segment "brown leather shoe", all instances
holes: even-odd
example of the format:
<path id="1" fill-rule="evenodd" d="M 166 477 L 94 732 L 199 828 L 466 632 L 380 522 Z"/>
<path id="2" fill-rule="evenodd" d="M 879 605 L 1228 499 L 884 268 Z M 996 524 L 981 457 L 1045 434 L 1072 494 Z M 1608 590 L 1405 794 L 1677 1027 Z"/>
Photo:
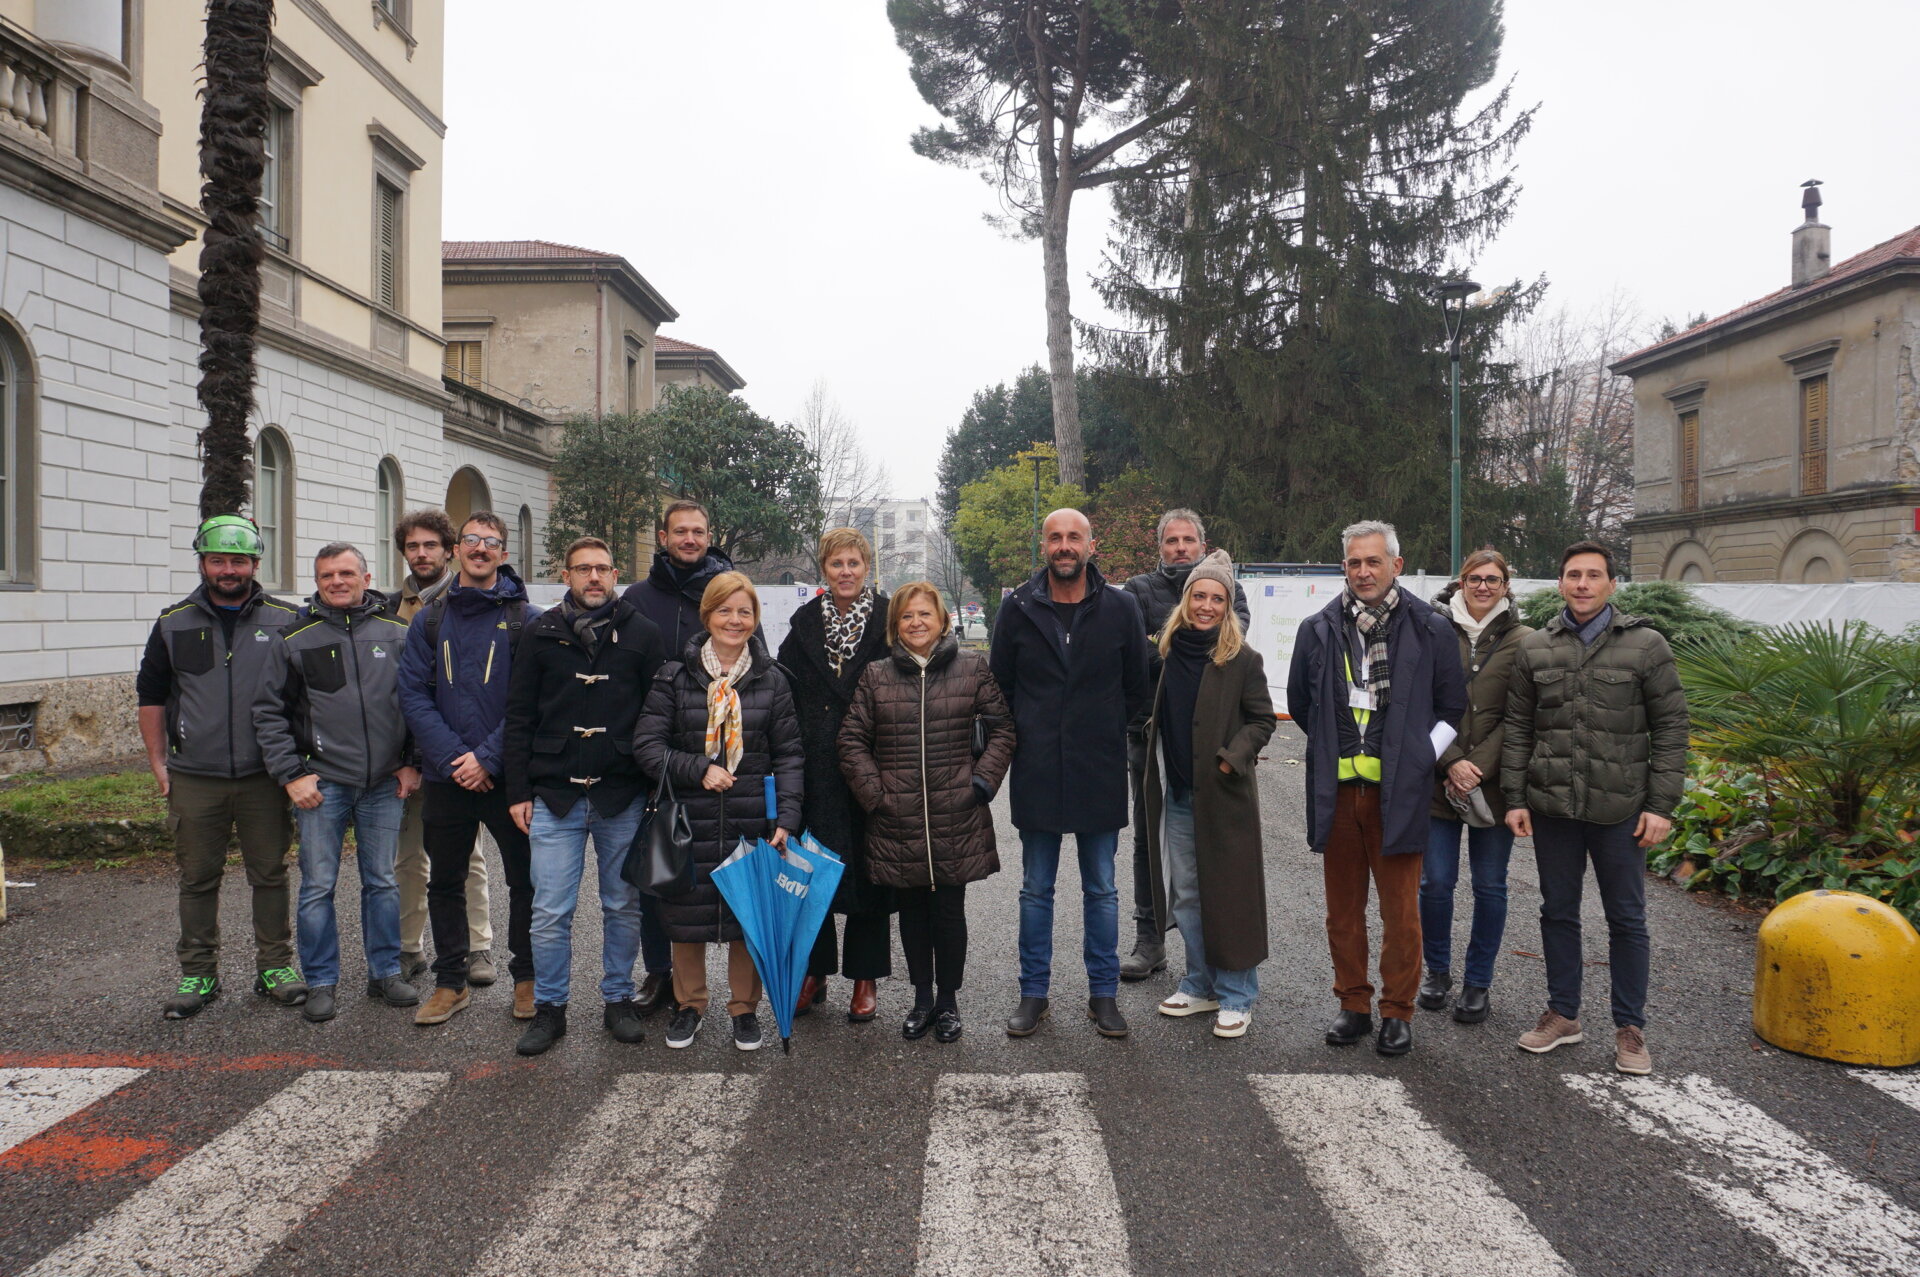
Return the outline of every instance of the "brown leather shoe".
<path id="1" fill-rule="evenodd" d="M 853 987 L 853 992 L 848 1012 L 848 1021 L 854 1023 L 863 1023 L 873 1020 L 877 1012 L 877 983 L 872 980 L 855 980 Z"/>
<path id="2" fill-rule="evenodd" d="M 469 1005 L 471 1000 L 471 991 L 465 988 L 457 990 L 437 986 L 430 998 L 420 1006 L 415 1015 L 415 1024 L 423 1026 L 441 1024 Z"/>
<path id="3" fill-rule="evenodd" d="M 796 1017 L 810 1014 L 816 1005 L 824 1001 L 826 993 L 826 978 L 809 974 L 803 980 L 795 1012 Z"/>
<path id="4" fill-rule="evenodd" d="M 535 986 L 533 980 L 524 980 L 515 982 L 513 1002 L 511 1012 L 513 1018 L 521 1020 L 532 1020 L 535 1015 Z"/>

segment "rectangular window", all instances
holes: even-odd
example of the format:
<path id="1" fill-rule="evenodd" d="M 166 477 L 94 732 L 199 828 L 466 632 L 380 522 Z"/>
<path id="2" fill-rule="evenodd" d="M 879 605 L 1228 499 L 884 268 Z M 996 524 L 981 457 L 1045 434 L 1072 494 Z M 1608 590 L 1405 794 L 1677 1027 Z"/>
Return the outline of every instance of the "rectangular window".
<path id="1" fill-rule="evenodd" d="M 1700 509 L 1700 454 L 1699 413 L 1697 409 L 1682 413 L 1679 418 L 1680 440 L 1680 508 L 1684 510 Z"/>
<path id="2" fill-rule="evenodd" d="M 639 360 L 631 353 L 626 356 L 625 382 L 627 411 L 631 413 L 639 412 Z"/>
<path id="3" fill-rule="evenodd" d="M 292 109 L 276 105 L 271 107 L 264 141 L 265 153 L 260 197 L 258 203 L 258 218 L 266 243 L 283 251 L 290 251 L 288 206 L 291 194 L 293 115 Z"/>
<path id="4" fill-rule="evenodd" d="M 478 388 L 484 381 L 482 342 L 478 340 L 461 340 L 446 342 L 444 362 L 444 376 Z"/>
<path id="5" fill-rule="evenodd" d="M 32 751 L 38 748 L 36 736 L 38 701 L 0 705 L 0 753 Z"/>
<path id="6" fill-rule="evenodd" d="M 376 179 L 376 209 L 374 271 L 374 299 L 382 307 L 398 310 L 401 302 L 400 272 L 402 268 L 401 247 L 403 241 L 402 192 L 386 181 Z"/>
<path id="7" fill-rule="evenodd" d="M 1828 378 L 1825 373 L 1802 380 L 1801 385 L 1801 404 L 1799 437 L 1800 453 L 1800 482 L 1802 495 L 1818 495 L 1826 492 L 1829 443 L 1828 410 Z"/>

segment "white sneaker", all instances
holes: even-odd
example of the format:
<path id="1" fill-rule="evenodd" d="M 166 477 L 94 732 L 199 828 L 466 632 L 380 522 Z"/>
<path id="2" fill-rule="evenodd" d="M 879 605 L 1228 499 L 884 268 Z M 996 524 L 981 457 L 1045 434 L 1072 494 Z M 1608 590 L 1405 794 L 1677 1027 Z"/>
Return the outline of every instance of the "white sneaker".
<path id="1" fill-rule="evenodd" d="M 1237 1038 L 1245 1035 L 1249 1026 L 1251 1018 L 1250 1010 L 1221 1009 L 1216 1014 L 1212 1031 L 1215 1036 L 1225 1038 Z"/>
<path id="2" fill-rule="evenodd" d="M 1185 1017 L 1219 1010 L 1219 1004 L 1216 1000 L 1199 998 L 1177 990 L 1159 1004 L 1158 1009 L 1161 1014 L 1171 1017 Z"/>

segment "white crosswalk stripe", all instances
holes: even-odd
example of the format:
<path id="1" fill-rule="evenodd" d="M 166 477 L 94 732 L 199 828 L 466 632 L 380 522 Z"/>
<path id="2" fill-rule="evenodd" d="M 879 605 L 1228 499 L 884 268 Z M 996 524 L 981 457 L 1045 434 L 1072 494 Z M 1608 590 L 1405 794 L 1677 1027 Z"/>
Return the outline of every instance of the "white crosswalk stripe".
<path id="1" fill-rule="evenodd" d="M 1852 1076 L 1871 1085 L 1916 1111 L 1920 1111 L 1920 1072 L 1908 1071 L 1895 1073 L 1868 1069 L 1849 1070 Z"/>
<path id="2" fill-rule="evenodd" d="M 1305 1167 L 1308 1178 L 1330 1208 L 1343 1236 L 1371 1277 L 1525 1277 L 1573 1271 L 1516 1206 L 1449 1141 L 1422 1118 L 1399 1080 L 1349 1075 L 1251 1075 L 1249 1080 L 1280 1136 Z"/>
<path id="3" fill-rule="evenodd" d="M 759 1097 L 760 1079 L 747 1076 L 626 1074 L 615 1081 L 610 1095 L 581 1123 L 543 1184 L 533 1192 L 527 1216 L 504 1232 L 473 1271 L 471 1277 L 570 1277 L 574 1274 L 609 1274 L 630 1277 L 691 1270 L 706 1228 L 719 1205 L 731 1157 Z"/>
<path id="4" fill-rule="evenodd" d="M 1130 1270 L 1128 1238 L 1118 1194 L 1084 1076 L 1073 1072 L 1016 1075 L 948 1074 L 938 1080 L 926 1152 L 918 1274 L 923 1277 L 992 1273 L 997 1277 L 1124 1277 Z"/>
<path id="5" fill-rule="evenodd" d="M 0 1154 L 37 1134 L 143 1075 L 146 1070 L 131 1068 L 0 1068 Z"/>
<path id="6" fill-rule="evenodd" d="M 1912 1277 L 1920 1251 L 1920 1217 L 1871 1185 L 1861 1181 L 1770 1116 L 1705 1077 L 1690 1074 L 1673 1080 L 1592 1075 L 1568 1075 L 1567 1084 L 1637 1133 L 1673 1142 L 1684 1150 L 1688 1168 L 1681 1173 L 1714 1206 L 1773 1244 L 1785 1258 L 1818 1277 Z"/>
<path id="7" fill-rule="evenodd" d="M 434 1097 L 449 1079 L 442 1073 L 313 1071 L 305 1074 L 247 1115 L 236 1125 L 180 1161 L 88 1229 L 28 1269 L 26 1277 L 128 1277 L 165 1273 L 172 1277 L 218 1277 L 248 1273 L 402 1123 Z"/>

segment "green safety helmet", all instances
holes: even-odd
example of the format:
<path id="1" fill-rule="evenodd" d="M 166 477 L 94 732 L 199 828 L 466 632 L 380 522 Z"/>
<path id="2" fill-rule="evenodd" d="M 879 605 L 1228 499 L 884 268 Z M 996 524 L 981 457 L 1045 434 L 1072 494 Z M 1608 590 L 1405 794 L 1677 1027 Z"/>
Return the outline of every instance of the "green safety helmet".
<path id="1" fill-rule="evenodd" d="M 263 550 L 262 539 L 256 524 L 246 517 L 237 515 L 221 515 L 205 520 L 200 526 L 192 543 L 195 554 L 242 554 L 257 558 L 261 557 Z"/>

